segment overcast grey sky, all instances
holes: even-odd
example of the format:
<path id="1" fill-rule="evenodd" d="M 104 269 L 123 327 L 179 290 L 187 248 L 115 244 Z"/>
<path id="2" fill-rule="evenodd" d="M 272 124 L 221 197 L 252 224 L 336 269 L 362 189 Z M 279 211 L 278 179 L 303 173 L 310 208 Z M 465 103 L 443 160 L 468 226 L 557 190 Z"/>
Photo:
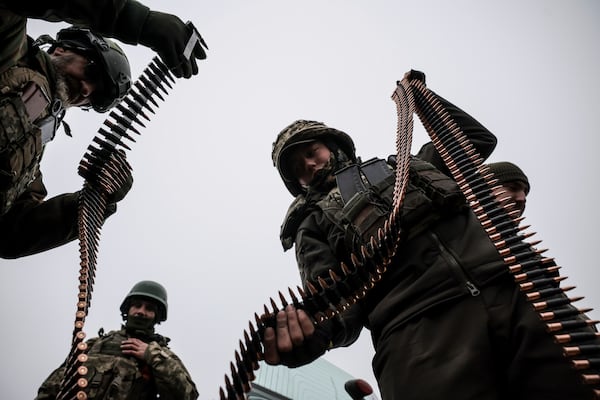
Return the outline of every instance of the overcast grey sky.
<path id="1" fill-rule="evenodd" d="M 102 327 L 108 330 L 120 326 L 119 305 L 130 287 L 141 279 L 156 279 L 169 290 L 169 318 L 157 331 L 172 338 L 171 347 L 182 358 L 196 382 L 202 399 L 215 399 L 248 320 L 278 291 L 300 284 L 293 252 L 283 253 L 278 237 L 280 224 L 291 199 L 270 160 L 272 141 L 282 128 L 298 118 L 319 120 L 352 134 L 362 159 L 394 153 L 396 114 L 391 96 L 397 80 L 411 67 L 426 72 L 428 87 L 471 113 L 498 136 L 498 146 L 490 160 L 510 160 L 522 166 L 532 183 L 524 224 L 531 224 L 548 256 L 555 257 L 575 295 L 585 296 L 581 307 L 599 307 L 596 229 L 600 222 L 598 202 L 600 83 L 600 4 L 596 0 L 414 1 L 335 1 L 229 0 L 196 2 L 147 0 L 146 5 L 193 21 L 210 46 L 209 58 L 200 65 L 200 74 L 190 80 L 180 80 L 127 155 L 134 170 L 135 186 L 102 231 L 96 282 L 85 330 L 90 338 Z M 76 308 L 79 261 L 78 243 L 74 242 L 59 249 L 17 260 L 0 260 L 0 313 L 2 317 L 0 399 L 33 399 L 41 382 L 68 354 Z M 73 109 L 66 115 L 75 137 L 60 134 L 47 146 L 42 168 L 50 196 L 80 189 L 83 181 L 77 174 L 78 163 L 106 116 Z M 330 351 L 325 357 L 351 374 L 375 383 L 369 363 L 373 352 L 367 330 L 353 347 Z M 143 47 L 124 46 L 136 78 L 154 55 Z M 55 33 L 64 25 L 32 20 L 29 34 Z M 416 121 L 414 149 L 428 139 Z M 596 310 L 589 314 L 597 320 L 600 316 Z"/>

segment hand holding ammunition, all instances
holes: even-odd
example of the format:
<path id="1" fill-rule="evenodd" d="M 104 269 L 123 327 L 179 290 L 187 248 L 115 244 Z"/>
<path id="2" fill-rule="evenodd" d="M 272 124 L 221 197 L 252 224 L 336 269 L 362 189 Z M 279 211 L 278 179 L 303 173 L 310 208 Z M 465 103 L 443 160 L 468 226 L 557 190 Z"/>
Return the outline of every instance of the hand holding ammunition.
<path id="1" fill-rule="evenodd" d="M 419 71 L 411 69 L 411 70 L 405 73 L 404 78 L 410 80 L 408 81 L 412 81 L 416 80 L 421 82 L 426 85 L 426 77 L 424 72 Z"/>
<path id="2" fill-rule="evenodd" d="M 296 367 L 310 363 L 325 353 L 328 347 L 329 339 L 324 329 L 319 326 L 315 326 L 314 322 L 310 318 L 303 310 L 298 310 L 291 305 L 287 305 L 285 309 L 278 312 L 276 318 L 276 328 L 268 327 L 265 330 L 263 339 L 264 349 L 264 358 L 267 363 L 273 365 L 281 364 L 290 367 Z"/>
<path id="3" fill-rule="evenodd" d="M 188 78 L 198 73 L 197 59 L 201 60 L 206 58 L 205 48 L 207 49 L 206 44 L 191 23 L 185 24 L 181 19 L 174 15 L 154 11 L 150 11 L 140 34 L 140 43 L 153 49 L 161 58 L 177 78 L 182 77 Z M 184 52 L 191 37 L 195 42 L 191 54 L 188 59 L 184 56 Z"/>
<path id="4" fill-rule="evenodd" d="M 109 203 L 116 203 L 122 200 L 127 195 L 133 184 L 132 170 L 126 159 L 125 152 L 122 150 L 118 150 L 112 155 L 110 160 L 106 167 L 109 175 L 112 179 L 113 183 L 111 186 L 111 190 L 108 194 L 107 201 Z"/>

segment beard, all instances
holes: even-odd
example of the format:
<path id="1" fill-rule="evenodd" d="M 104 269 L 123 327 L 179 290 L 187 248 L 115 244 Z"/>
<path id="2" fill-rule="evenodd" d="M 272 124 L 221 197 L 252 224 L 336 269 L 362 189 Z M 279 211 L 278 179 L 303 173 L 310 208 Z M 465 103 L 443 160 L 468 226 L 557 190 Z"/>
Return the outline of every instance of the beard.
<path id="1" fill-rule="evenodd" d="M 51 63 L 54 67 L 56 75 L 56 85 L 55 90 L 56 92 L 55 96 L 62 102 L 64 108 L 70 108 L 73 104 L 72 100 L 78 96 L 81 91 L 81 83 L 65 72 L 65 67 L 72 62 L 73 57 L 69 55 L 66 55 L 61 57 L 51 57 Z"/>

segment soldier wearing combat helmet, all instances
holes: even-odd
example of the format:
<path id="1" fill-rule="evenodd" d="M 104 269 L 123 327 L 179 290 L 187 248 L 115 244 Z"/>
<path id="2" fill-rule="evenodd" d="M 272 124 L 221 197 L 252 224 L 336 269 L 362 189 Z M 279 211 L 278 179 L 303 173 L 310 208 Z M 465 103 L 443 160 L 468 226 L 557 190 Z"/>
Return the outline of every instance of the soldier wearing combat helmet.
<path id="1" fill-rule="evenodd" d="M 399 241 L 394 256 L 387 260 L 385 273 L 375 283 L 364 278 L 364 285 L 375 285 L 354 304 L 325 322 L 317 325 L 308 313 L 289 304 L 277 313 L 275 326 L 266 327 L 263 335 L 264 359 L 269 364 L 296 367 L 307 364 L 331 349 L 352 345 L 365 327 L 369 330 L 375 352 L 372 366 L 383 399 L 430 400 L 443 399 L 593 399 L 593 387 L 584 385 L 532 306 L 523 299 L 521 289 L 509 273 L 503 258 L 473 211 L 432 142 L 424 145 L 410 160 L 408 183 L 398 219 L 400 229 L 385 241 Z M 302 120 L 293 122 L 279 133 L 273 147 L 272 159 L 286 187 L 295 198 L 285 215 L 280 237 L 284 250 L 294 249 L 301 280 L 307 294 L 326 286 L 340 288 L 339 294 L 360 280 L 355 266 L 368 251 L 368 242 L 388 220 L 393 206 L 395 181 L 394 158 L 361 160 L 354 155 L 354 147 L 346 134 L 319 122 Z M 485 160 L 496 147 L 496 137 L 466 112 L 430 91 L 461 130 L 474 150 Z M 411 70 L 405 78 L 425 83 L 425 74 Z M 345 304 L 339 299 L 314 296 L 322 300 L 339 301 L 332 308 Z M 445 128 L 444 123 L 431 127 L 437 135 Z M 506 178 L 505 170 L 494 169 L 494 173 Z M 525 183 L 524 174 L 509 174 Z M 558 294 L 559 301 L 565 301 L 564 294 Z M 586 335 L 594 335 L 591 329 L 586 329 Z M 503 198 L 510 198 L 504 190 Z"/>
<path id="2" fill-rule="evenodd" d="M 293 162 L 290 158 L 292 150 L 301 147 L 309 151 L 319 150 L 313 146 L 317 143 L 322 143 L 330 152 L 325 169 L 318 174 L 326 176 L 351 161 L 356 161 L 354 144 L 350 136 L 339 130 L 327 126 L 321 122 L 304 120 L 298 120 L 291 124 L 279 134 L 273 146 L 272 157 L 273 162 L 290 193 L 295 196 L 306 192 L 308 185 L 302 186 L 294 176 Z"/>
<path id="3" fill-rule="evenodd" d="M 155 50 L 176 76 L 190 77 L 198 71 L 196 59 L 206 58 L 201 39 L 193 48 L 190 59 L 183 58 L 183 51 L 192 33 L 189 27 L 176 16 L 154 11 L 134 0 L 97 0 L 52 1 L 46 8 L 33 0 L 10 1 L 0 0 L 0 118 L 0 258 L 15 258 L 37 253 L 56 247 L 75 239 L 77 235 L 76 218 L 78 192 L 65 194 L 46 200 L 47 193 L 39 167 L 45 145 L 52 140 L 68 108 L 77 107 L 103 112 L 107 111 L 126 95 L 131 85 L 131 75 L 129 63 L 122 49 L 113 41 L 102 36 L 113 37 L 130 44 L 142 44 Z M 46 34 L 35 41 L 26 35 L 27 18 L 38 18 L 50 21 L 66 21 L 78 25 L 58 31 L 55 40 Z M 106 217 L 115 212 L 117 202 L 124 198 L 133 183 L 130 175 L 113 193 L 109 193 Z M 126 164 L 124 156 L 117 155 L 116 166 Z M 62 124 L 69 135 L 67 124 Z M 48 45 L 47 51 L 42 50 L 44 45 Z"/>
<path id="4" fill-rule="evenodd" d="M 85 377 L 88 383 L 86 391 L 88 398 L 93 399 L 109 398 L 117 400 L 138 399 L 147 399 L 194 400 L 198 397 L 196 386 L 181 360 L 167 347 L 170 339 L 157 334 L 154 329 L 155 325 L 167 320 L 168 303 L 166 289 L 159 283 L 148 280 L 137 282 L 125 297 L 120 307 L 122 317 L 125 322 L 121 329 L 105 333 L 101 329 L 99 337 L 90 339 L 86 342 L 88 346 L 86 366 L 88 371 Z M 46 380 L 39 389 L 36 400 L 55 400 L 65 373 L 68 369 L 65 365 L 61 365 Z"/>

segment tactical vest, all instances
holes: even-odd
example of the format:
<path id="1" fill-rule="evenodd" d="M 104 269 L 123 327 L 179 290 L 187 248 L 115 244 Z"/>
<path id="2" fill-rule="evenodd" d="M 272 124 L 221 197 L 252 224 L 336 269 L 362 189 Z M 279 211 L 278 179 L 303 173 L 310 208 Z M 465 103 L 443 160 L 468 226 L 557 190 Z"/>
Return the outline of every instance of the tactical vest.
<path id="1" fill-rule="evenodd" d="M 361 245 L 367 244 L 372 236 L 377 238 L 377 230 L 384 225 L 392 208 L 395 183 L 394 159 L 390 158 L 389 163 L 381 159 L 375 158 L 360 164 L 352 164 L 335 173 L 337 186 L 315 204 L 332 221 L 336 221 L 345 231 L 346 248 L 351 251 L 359 249 Z M 454 214 L 466 208 L 465 197 L 455 181 L 441 172 L 430 163 L 413 157 L 410 163 L 409 182 L 404 199 L 401 214 L 401 225 L 403 233 L 410 238 L 422 232 L 442 217 Z M 282 243 L 291 245 L 288 238 L 294 237 L 301 220 L 312 210 L 309 203 L 297 198 L 288 212 L 282 230 Z M 286 236 L 289 242 L 283 242 Z"/>
<path id="2" fill-rule="evenodd" d="M 47 79 L 38 72 L 26 67 L 14 66 L 0 74 L 0 216 L 6 213 L 11 207 L 13 203 L 27 188 L 37 175 L 42 154 L 44 141 L 40 124 L 48 115 L 48 106 L 50 102 L 50 89 Z"/>
<path id="3" fill-rule="evenodd" d="M 88 369 L 86 377 L 88 381 L 87 393 L 89 400 L 126 400 L 135 399 L 143 400 L 156 398 L 156 387 L 149 367 L 133 357 L 123 356 L 121 349 L 121 342 L 127 338 L 123 331 L 113 331 L 101 337 L 88 341 L 89 349 L 87 353 L 88 359 L 85 364 Z"/>

